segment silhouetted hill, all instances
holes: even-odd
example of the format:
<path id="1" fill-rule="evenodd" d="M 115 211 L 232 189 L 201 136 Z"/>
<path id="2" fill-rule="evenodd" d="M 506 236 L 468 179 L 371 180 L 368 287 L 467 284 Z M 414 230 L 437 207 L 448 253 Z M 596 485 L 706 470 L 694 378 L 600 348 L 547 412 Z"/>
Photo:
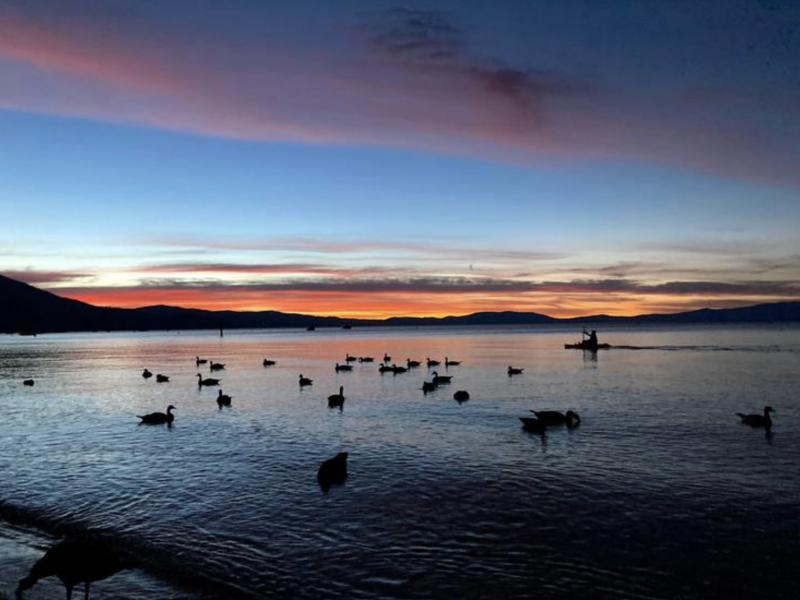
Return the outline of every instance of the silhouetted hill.
<path id="1" fill-rule="evenodd" d="M 165 306 L 154 306 L 132 309 L 98 307 L 79 301 L 63 298 L 21 282 L 0 275 L 0 333 L 34 333 L 80 331 L 209 329 L 267 328 L 305 327 L 312 325 L 319 327 L 341 327 L 347 324 L 362 326 L 522 325 L 556 323 L 654 323 L 658 324 L 778 322 L 800 322 L 800 302 L 771 303 L 732 309 L 706 309 L 674 314 L 654 314 L 629 317 L 618 317 L 599 315 L 567 319 L 560 319 L 532 312 L 481 312 L 463 316 L 434 317 L 395 317 L 383 320 L 358 320 L 268 311 L 253 312 L 213 311 Z"/>

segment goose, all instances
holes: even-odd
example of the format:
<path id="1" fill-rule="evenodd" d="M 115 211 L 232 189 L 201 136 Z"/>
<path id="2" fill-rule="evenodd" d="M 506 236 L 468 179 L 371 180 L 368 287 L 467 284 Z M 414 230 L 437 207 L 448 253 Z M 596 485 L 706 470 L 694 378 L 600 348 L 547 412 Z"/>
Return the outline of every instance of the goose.
<path id="1" fill-rule="evenodd" d="M 532 410 L 531 412 L 535 414 L 537 419 L 545 426 L 549 426 L 565 424 L 569 427 L 573 427 L 580 423 L 580 416 L 575 412 L 570 410 L 565 413 L 558 411 L 540 411 Z"/>
<path id="2" fill-rule="evenodd" d="M 509 376 L 521 374 L 524 370 L 524 368 L 515 368 L 511 366 L 509 366 L 507 370 L 507 372 Z"/>
<path id="3" fill-rule="evenodd" d="M 305 378 L 301 373 L 299 376 L 299 386 L 301 387 L 313 385 L 313 380 L 309 378 Z"/>
<path id="4" fill-rule="evenodd" d="M 210 370 L 213 371 L 224 370 L 225 368 L 225 364 L 219 363 L 215 363 L 212 361 L 209 366 L 210 366 Z"/>
<path id="5" fill-rule="evenodd" d="M 403 373 L 407 372 L 409 368 L 400 366 L 393 364 L 391 368 L 394 374 Z"/>
<path id="6" fill-rule="evenodd" d="M 349 355 L 349 353 L 346 354 L 345 362 L 347 363 L 354 362 L 358 360 L 356 357 Z"/>
<path id="7" fill-rule="evenodd" d="M 386 365 L 382 362 L 379 367 L 379 371 L 380 373 L 393 372 L 393 367 Z"/>
<path id="8" fill-rule="evenodd" d="M 470 399 L 470 395 L 467 391 L 463 390 L 458 390 L 460 391 L 455 392 L 453 398 L 461 403 Z"/>
<path id="9" fill-rule="evenodd" d="M 407 359 L 407 368 L 409 369 L 418 367 L 421 365 L 420 361 L 410 360 L 412 359 Z"/>
<path id="10" fill-rule="evenodd" d="M 429 368 L 434 366 L 438 366 L 441 364 L 440 361 L 434 360 L 428 357 L 426 360 L 427 367 Z"/>
<path id="11" fill-rule="evenodd" d="M 169 382 L 170 380 L 169 376 L 166 376 L 162 374 L 157 374 L 156 377 L 156 381 L 159 383 Z"/>
<path id="12" fill-rule="evenodd" d="M 341 483 L 347 478 L 347 464 L 348 452 L 340 452 L 334 457 L 323 462 L 318 470 L 317 477 L 318 482 L 322 489 L 327 492 L 331 485 Z"/>
<path id="13" fill-rule="evenodd" d="M 201 364 L 205 364 L 209 361 L 206 359 L 202 359 L 198 356 L 196 356 L 196 366 L 200 366 Z"/>
<path id="14" fill-rule="evenodd" d="M 519 418 L 522 423 L 522 427 L 525 431 L 529 432 L 538 433 L 544 434 L 546 428 L 544 424 L 536 418 L 530 417 L 521 417 Z"/>
<path id="15" fill-rule="evenodd" d="M 772 420 L 769 413 L 776 412 L 771 406 L 765 406 L 764 409 L 763 415 L 755 414 L 750 414 L 746 415 L 741 413 L 736 413 L 741 419 L 741 423 L 754 427 L 758 427 L 768 429 L 770 429 L 772 425 Z"/>
<path id="16" fill-rule="evenodd" d="M 267 359 L 266 358 L 262 361 L 262 365 L 265 367 L 274 366 L 276 363 L 276 361 Z"/>
<path id="17" fill-rule="evenodd" d="M 383 362 L 388 364 L 393 359 L 386 353 L 385 353 L 383 358 Z"/>
<path id="18" fill-rule="evenodd" d="M 23 385 L 31 387 L 34 386 L 35 382 L 33 379 L 27 379 L 23 381 Z"/>
<path id="19" fill-rule="evenodd" d="M 439 376 L 437 371 L 432 372 L 433 377 L 433 381 L 437 386 L 443 384 L 448 384 L 451 382 L 452 376 Z"/>
<path id="20" fill-rule="evenodd" d="M 137 417 L 141 419 L 141 424 L 154 425 L 165 424 L 170 424 L 173 422 L 174 418 L 172 411 L 176 409 L 173 405 L 168 405 L 166 413 L 156 412 L 145 415 L 137 415 Z"/>
<path id="21" fill-rule="evenodd" d="M 142 377 L 146 379 L 150 378 L 154 375 L 149 370 L 145 368 L 142 373 Z"/>
<path id="22" fill-rule="evenodd" d="M 198 380 L 198 384 L 200 387 L 205 386 L 214 386 L 219 385 L 221 379 L 209 378 L 205 378 L 204 380 L 201 374 L 197 374 Z"/>
<path id="23" fill-rule="evenodd" d="M 41 579 L 52 576 L 57 577 L 65 587 L 67 600 L 72 598 L 73 588 L 83 582 L 85 586 L 84 599 L 89 600 L 90 583 L 108 578 L 130 566 L 106 544 L 88 536 L 64 540 L 51 547 L 32 567 L 28 576 L 19 581 L 16 593 L 17 598 L 22 598 L 22 592 L 31 588 Z"/>
<path id="24" fill-rule="evenodd" d="M 343 392 L 343 386 L 340 386 L 338 394 L 334 394 L 328 397 L 328 407 L 333 408 L 337 407 L 341 410 L 343 407 L 345 399 Z"/>
<path id="25" fill-rule="evenodd" d="M 217 403 L 221 409 L 224 406 L 231 406 L 232 397 L 223 393 L 221 389 L 218 392 Z"/>
<path id="26" fill-rule="evenodd" d="M 374 357 L 359 357 L 358 360 L 359 363 L 370 363 L 374 362 Z"/>
<path id="27" fill-rule="evenodd" d="M 445 366 L 446 368 L 450 366 L 459 366 L 461 363 L 461 361 L 450 361 L 448 357 L 445 357 Z"/>
<path id="28" fill-rule="evenodd" d="M 423 381 L 422 390 L 424 393 L 431 392 L 435 390 L 437 386 L 436 385 L 433 381 L 429 382 L 427 381 Z"/>
<path id="29" fill-rule="evenodd" d="M 335 370 L 336 372 L 343 371 L 352 371 L 353 367 L 349 365 L 341 365 L 337 362 L 335 366 Z"/>

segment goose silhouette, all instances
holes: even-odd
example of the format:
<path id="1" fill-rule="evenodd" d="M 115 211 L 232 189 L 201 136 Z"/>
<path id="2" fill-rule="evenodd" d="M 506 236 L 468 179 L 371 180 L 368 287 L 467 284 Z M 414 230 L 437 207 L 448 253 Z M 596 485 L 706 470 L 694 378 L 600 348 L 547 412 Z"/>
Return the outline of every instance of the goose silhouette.
<path id="1" fill-rule="evenodd" d="M 537 419 L 545 426 L 549 426 L 566 424 L 569 427 L 574 427 L 578 425 L 581 420 L 579 415 L 575 412 L 570 410 L 565 413 L 553 410 L 549 411 L 540 411 L 532 410 L 531 412 L 535 414 Z"/>
<path id="2" fill-rule="evenodd" d="M 166 413 L 156 412 L 144 415 L 136 415 L 141 420 L 140 424 L 153 425 L 170 424 L 174 421 L 174 416 L 171 412 L 177 408 L 170 404 L 167 408 Z"/>
<path id="3" fill-rule="evenodd" d="M 30 387 L 34 386 L 35 382 L 33 379 L 27 379 L 23 381 L 23 385 L 26 386 Z"/>
<path id="4" fill-rule="evenodd" d="M 440 376 L 437 371 L 432 372 L 433 377 L 433 381 L 435 385 L 449 384 L 451 382 L 452 376 Z"/>
<path id="5" fill-rule="evenodd" d="M 161 374 L 157 374 L 156 377 L 156 382 L 160 383 L 169 382 L 170 380 L 169 376 L 168 376 Z"/>
<path id="6" fill-rule="evenodd" d="M 196 358 L 196 366 L 200 366 L 201 364 L 205 364 L 209 361 L 206 359 L 201 359 L 198 355 Z"/>
<path id="7" fill-rule="evenodd" d="M 198 380 L 198 384 L 200 387 L 207 386 L 215 386 L 220 384 L 221 379 L 209 378 L 203 378 L 201 374 L 197 374 Z"/>
<path id="8" fill-rule="evenodd" d="M 336 372 L 345 371 L 352 371 L 353 367 L 349 365 L 341 365 L 337 362 L 335 366 L 335 370 Z"/>
<path id="9" fill-rule="evenodd" d="M 221 388 L 218 392 L 217 403 L 221 409 L 224 405 L 230 407 L 232 399 L 231 396 L 224 394 Z"/>
<path id="10" fill-rule="evenodd" d="M 22 598 L 22 592 L 31 588 L 40 580 L 52 576 L 57 577 L 65 587 L 67 600 L 71 600 L 74 587 L 82 582 L 85 586 L 84 599 L 88 600 L 91 583 L 103 580 L 131 566 L 107 545 L 91 537 L 83 537 L 64 540 L 51 547 L 32 567 L 28 576 L 20 580 L 16 592 L 17 598 Z"/>
<path id="11" fill-rule="evenodd" d="M 436 385 L 433 381 L 429 382 L 427 381 L 423 381 L 422 388 L 421 388 L 424 393 L 426 393 L 431 392 L 435 390 L 437 386 Z"/>
<path id="12" fill-rule="evenodd" d="M 309 378 L 305 378 L 301 373 L 299 376 L 299 385 L 300 387 L 309 386 L 313 385 L 313 380 Z"/>
<path id="13" fill-rule="evenodd" d="M 773 423 L 770 414 L 772 412 L 777 412 L 770 406 L 765 406 L 764 408 L 763 415 L 755 414 L 750 414 L 736 413 L 740 418 L 742 423 L 754 427 L 769 429 L 771 428 Z"/>
<path id="14" fill-rule="evenodd" d="M 524 368 L 515 368 L 511 366 L 509 366 L 507 370 L 507 372 L 509 376 L 521 374 L 524 370 Z"/>
<path id="15" fill-rule="evenodd" d="M 343 392 L 343 386 L 340 386 L 338 394 L 334 394 L 328 397 L 328 408 L 338 408 L 342 411 L 345 400 Z"/>
<path id="16" fill-rule="evenodd" d="M 458 390 L 460 391 L 455 392 L 453 398 L 461 403 L 470 399 L 470 395 L 467 391 L 463 390 Z"/>
<path id="17" fill-rule="evenodd" d="M 154 375 L 149 370 L 145 368 L 142 373 L 142 377 L 146 379 L 150 378 Z"/>
<path id="18" fill-rule="evenodd" d="M 325 493 L 334 484 L 343 483 L 347 476 L 347 464 L 348 452 L 341 452 L 334 457 L 323 462 L 318 470 L 317 477 L 318 482 Z"/>
<path id="19" fill-rule="evenodd" d="M 544 434 L 546 427 L 542 422 L 535 418 L 531 417 L 521 417 L 519 418 L 522 423 L 522 428 L 528 432 Z"/>
<path id="20" fill-rule="evenodd" d="M 412 360 L 411 359 L 407 359 L 407 367 L 408 369 L 415 368 L 419 367 L 421 365 L 420 361 Z"/>
<path id="21" fill-rule="evenodd" d="M 433 361 L 430 357 L 426 358 L 426 364 L 428 368 L 435 366 L 439 366 L 441 364 L 440 361 L 434 360 Z"/>
<path id="22" fill-rule="evenodd" d="M 346 354 L 345 362 L 347 363 L 354 362 L 358 360 L 356 357 L 349 355 L 349 353 Z"/>
<path id="23" fill-rule="evenodd" d="M 447 357 L 445 357 L 445 366 L 446 368 L 450 366 L 457 366 L 461 364 L 461 361 L 452 361 Z"/>
<path id="24" fill-rule="evenodd" d="M 266 358 L 262 361 L 262 365 L 265 367 L 274 366 L 276 363 L 276 361 L 267 359 Z"/>
<path id="25" fill-rule="evenodd" d="M 225 364 L 219 363 L 215 363 L 212 361 L 209 366 L 211 371 L 225 370 Z"/>
<path id="26" fill-rule="evenodd" d="M 359 363 L 370 363 L 374 362 L 374 357 L 359 357 L 358 360 Z"/>

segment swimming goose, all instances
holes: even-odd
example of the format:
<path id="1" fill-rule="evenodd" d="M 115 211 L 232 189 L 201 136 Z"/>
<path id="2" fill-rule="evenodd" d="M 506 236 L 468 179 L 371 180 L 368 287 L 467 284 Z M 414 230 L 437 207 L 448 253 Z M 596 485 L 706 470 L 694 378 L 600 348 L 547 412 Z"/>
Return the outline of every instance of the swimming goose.
<path id="1" fill-rule="evenodd" d="M 146 379 L 149 378 L 150 378 L 154 375 L 149 370 L 145 368 L 143 372 L 142 373 L 142 377 Z"/>
<path id="2" fill-rule="evenodd" d="M 393 372 L 393 368 L 390 366 L 386 365 L 382 362 L 379 367 L 379 371 L 380 373 Z"/>
<path id="3" fill-rule="evenodd" d="M 206 359 L 200 359 L 199 356 L 196 356 L 196 366 L 200 366 L 201 364 L 205 364 L 209 361 Z"/>
<path id="4" fill-rule="evenodd" d="M 349 355 L 349 353 L 346 354 L 345 362 L 347 363 L 354 362 L 358 360 L 356 357 Z"/>
<path id="5" fill-rule="evenodd" d="M 426 360 L 427 367 L 429 368 L 434 366 L 438 366 L 442 363 L 439 362 L 441 361 L 433 360 L 428 357 Z"/>
<path id="6" fill-rule="evenodd" d="M 313 385 L 313 380 L 309 378 L 305 378 L 301 373 L 299 376 L 299 386 L 301 387 Z"/>
<path id="7" fill-rule="evenodd" d="M 374 362 L 374 357 L 359 357 L 358 360 L 359 363 L 370 363 Z"/>
<path id="8" fill-rule="evenodd" d="M 755 427 L 759 427 L 767 429 L 770 429 L 772 425 L 772 420 L 769 413 L 776 412 L 771 406 L 765 406 L 764 409 L 763 415 L 755 414 L 750 414 L 746 415 L 741 413 L 736 413 L 741 419 L 741 423 Z"/>
<path id="9" fill-rule="evenodd" d="M 145 415 L 137 415 L 137 417 L 141 419 L 141 424 L 154 425 L 165 424 L 171 424 L 175 418 L 171 411 L 176 409 L 173 405 L 168 405 L 166 413 L 156 412 Z"/>
<path id="10" fill-rule="evenodd" d="M 334 457 L 323 462 L 318 470 L 317 477 L 318 483 L 326 493 L 332 484 L 343 483 L 347 476 L 347 464 L 348 452 L 341 452 Z"/>
<path id="11" fill-rule="evenodd" d="M 407 359 L 407 368 L 409 369 L 418 367 L 421 365 L 420 361 L 410 360 L 412 359 Z"/>
<path id="12" fill-rule="evenodd" d="M 211 371 L 224 370 L 225 368 L 225 364 L 219 363 L 215 363 L 212 361 L 209 366 Z"/>
<path id="13" fill-rule="evenodd" d="M 515 368 L 511 366 L 509 366 L 507 372 L 509 376 L 521 374 L 524 370 L 524 368 Z"/>
<path id="14" fill-rule="evenodd" d="M 543 434 L 546 428 L 544 424 L 536 418 L 528 417 L 521 417 L 519 418 L 522 423 L 522 427 L 525 431 L 535 433 L 539 433 Z"/>
<path id="15" fill-rule="evenodd" d="M 220 389 L 218 392 L 217 402 L 220 408 L 224 406 L 231 406 L 232 397 L 222 393 L 224 392 Z"/>
<path id="16" fill-rule="evenodd" d="M 439 376 L 435 370 L 432 374 L 434 384 L 439 385 L 444 384 L 448 384 L 451 382 L 452 376 Z"/>
<path id="17" fill-rule="evenodd" d="M 31 387 L 34 386 L 35 382 L 33 379 L 27 379 L 23 381 L 23 385 Z"/>
<path id="18" fill-rule="evenodd" d="M 156 380 L 158 383 L 169 382 L 170 380 L 169 376 L 166 376 L 162 374 L 157 374 L 156 376 Z"/>
<path id="19" fill-rule="evenodd" d="M 349 365 L 341 365 L 337 362 L 335 366 L 335 370 L 336 372 L 343 371 L 352 371 L 353 367 Z"/>
<path id="20" fill-rule="evenodd" d="M 466 401 L 470 399 L 470 395 L 467 391 L 463 390 L 458 390 L 460 391 L 455 392 L 454 396 L 453 396 L 456 401 L 462 402 Z"/>
<path id="21" fill-rule="evenodd" d="M 276 361 L 267 359 L 266 358 L 262 361 L 262 365 L 265 367 L 274 366 L 276 363 Z"/>
<path id="22" fill-rule="evenodd" d="M 559 411 L 540 411 L 532 410 L 531 412 L 535 414 L 538 420 L 546 426 L 558 425 L 565 424 L 569 427 L 573 427 L 581 422 L 579 415 L 573 411 L 567 411 L 566 414 Z"/>
<path id="23" fill-rule="evenodd" d="M 198 384 L 200 387 L 205 386 L 214 386 L 219 384 L 221 380 L 213 378 L 205 378 L 204 380 L 201 374 L 197 374 L 198 380 Z"/>
<path id="24" fill-rule="evenodd" d="M 343 386 L 340 386 L 338 394 L 334 394 L 328 397 L 328 408 L 338 408 L 342 409 L 344 404 L 345 398 L 343 394 Z"/>
<path id="25" fill-rule="evenodd" d="M 432 382 L 423 381 L 422 388 L 421 388 L 424 393 L 430 392 L 434 391 L 437 387 L 435 383 L 431 381 Z"/>
<path id="26" fill-rule="evenodd" d="M 446 368 L 450 366 L 457 366 L 461 364 L 461 361 L 450 361 L 448 357 L 445 357 L 445 366 Z"/>
<path id="27" fill-rule="evenodd" d="M 391 362 L 391 356 L 390 356 L 386 353 L 385 353 L 383 358 L 383 362 L 387 364 Z"/>
<path id="28" fill-rule="evenodd" d="M 22 592 L 31 588 L 41 579 L 52 576 L 57 577 L 66 588 L 67 600 L 72 598 L 73 588 L 80 583 L 85 583 L 84 599 L 89 600 L 90 583 L 105 579 L 129 567 L 124 560 L 106 544 L 88 536 L 61 541 L 53 546 L 33 566 L 28 576 L 19 581 L 16 593 L 17 598 L 22 598 Z"/>
<path id="29" fill-rule="evenodd" d="M 394 374 L 403 373 L 407 372 L 409 370 L 407 367 L 397 366 L 396 364 L 392 364 L 391 368 Z"/>

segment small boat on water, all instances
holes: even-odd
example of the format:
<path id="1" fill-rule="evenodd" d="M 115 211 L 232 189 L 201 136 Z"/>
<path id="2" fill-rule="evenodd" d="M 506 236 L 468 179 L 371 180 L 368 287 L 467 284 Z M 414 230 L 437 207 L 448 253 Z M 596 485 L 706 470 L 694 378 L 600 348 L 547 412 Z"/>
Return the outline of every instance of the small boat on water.
<path id="1" fill-rule="evenodd" d="M 564 345 L 565 349 L 575 349 L 589 351 L 606 350 L 611 348 L 612 346 L 606 343 L 594 344 L 590 344 L 585 341 L 577 343 L 569 344 Z"/>

